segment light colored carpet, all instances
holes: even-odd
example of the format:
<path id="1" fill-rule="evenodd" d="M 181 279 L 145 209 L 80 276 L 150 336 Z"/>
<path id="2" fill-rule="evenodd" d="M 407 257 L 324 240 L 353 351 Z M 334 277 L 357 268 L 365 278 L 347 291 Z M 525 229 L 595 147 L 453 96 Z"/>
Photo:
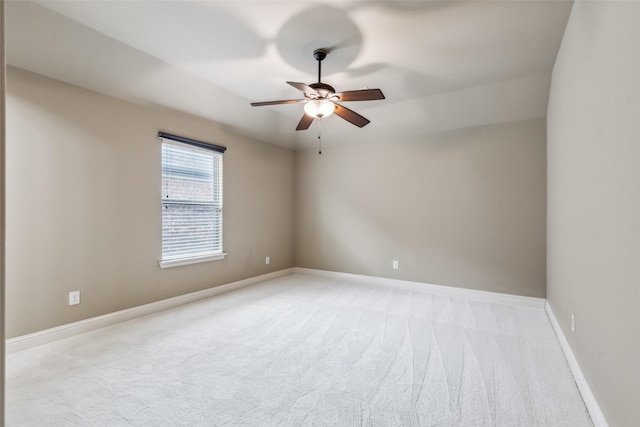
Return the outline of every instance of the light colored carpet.
<path id="1" fill-rule="evenodd" d="M 301 275 L 292 275 L 217 297 L 10 355 L 7 359 L 7 426 L 482 426 L 588 426 L 592 424 L 545 312 L 541 309 L 460 299 Z"/>

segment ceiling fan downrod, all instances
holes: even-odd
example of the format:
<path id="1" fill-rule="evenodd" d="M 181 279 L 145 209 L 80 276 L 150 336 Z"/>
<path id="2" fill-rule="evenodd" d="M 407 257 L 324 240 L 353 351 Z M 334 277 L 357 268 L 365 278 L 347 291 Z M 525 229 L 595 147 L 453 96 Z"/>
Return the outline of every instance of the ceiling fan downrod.
<path id="1" fill-rule="evenodd" d="M 313 56 L 318 62 L 318 83 L 321 83 L 321 62 L 326 58 L 327 52 L 325 49 L 317 49 L 313 51 Z"/>

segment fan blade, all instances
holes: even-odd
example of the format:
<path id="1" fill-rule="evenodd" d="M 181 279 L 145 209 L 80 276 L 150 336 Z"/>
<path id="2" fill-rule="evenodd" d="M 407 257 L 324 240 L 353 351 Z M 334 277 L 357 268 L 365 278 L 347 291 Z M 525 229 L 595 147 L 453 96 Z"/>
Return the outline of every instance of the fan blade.
<path id="1" fill-rule="evenodd" d="M 314 119 L 314 117 L 304 114 L 297 127 L 296 130 L 305 130 L 309 128 Z"/>
<path id="2" fill-rule="evenodd" d="M 286 82 L 290 85 L 306 94 L 317 94 L 317 93 L 314 89 L 307 85 L 303 83 L 291 82 Z"/>
<path id="3" fill-rule="evenodd" d="M 341 105 L 337 104 L 336 103 L 335 114 L 351 123 L 361 128 L 371 122 L 364 117 L 353 111 Z"/>
<path id="4" fill-rule="evenodd" d="M 348 91 L 335 94 L 341 102 L 348 101 L 354 101 L 377 100 L 381 100 L 386 98 L 380 89 L 366 89 L 364 90 L 360 90 Z"/>
<path id="5" fill-rule="evenodd" d="M 272 105 L 287 104 L 291 104 L 304 102 L 307 100 L 305 99 L 302 99 L 298 100 L 284 100 L 276 101 L 258 102 L 254 102 L 250 104 L 253 106 L 263 106 Z"/>

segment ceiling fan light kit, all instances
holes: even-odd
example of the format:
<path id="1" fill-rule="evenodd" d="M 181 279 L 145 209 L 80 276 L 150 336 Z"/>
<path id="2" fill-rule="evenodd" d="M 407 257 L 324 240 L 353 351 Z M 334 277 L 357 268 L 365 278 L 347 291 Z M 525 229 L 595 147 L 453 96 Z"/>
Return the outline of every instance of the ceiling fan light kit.
<path id="1" fill-rule="evenodd" d="M 324 99 L 315 99 L 317 100 L 312 100 L 305 103 L 304 108 L 305 113 L 310 116 L 321 119 L 329 116 L 334 113 L 335 108 L 335 104 L 331 101 Z"/>
<path id="2" fill-rule="evenodd" d="M 367 125 L 370 121 L 364 117 L 346 107 L 343 106 L 337 102 L 376 100 L 386 99 L 380 89 L 368 89 L 349 91 L 336 93 L 333 87 L 321 81 L 321 62 L 326 58 L 328 51 L 325 49 L 315 49 L 312 56 L 318 61 L 318 82 L 308 85 L 303 83 L 293 82 L 286 82 L 290 85 L 304 93 L 304 99 L 257 102 L 251 103 L 252 106 L 258 106 L 301 103 L 305 103 L 304 108 L 305 113 L 298 124 L 296 130 L 307 130 L 315 118 L 320 119 L 328 117 L 334 113 L 338 116 L 359 127 Z"/>

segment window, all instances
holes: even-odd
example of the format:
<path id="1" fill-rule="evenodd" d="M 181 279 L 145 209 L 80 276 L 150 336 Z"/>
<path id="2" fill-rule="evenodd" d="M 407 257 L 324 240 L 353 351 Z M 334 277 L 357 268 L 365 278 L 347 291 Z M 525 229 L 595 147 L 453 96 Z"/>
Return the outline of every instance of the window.
<path id="1" fill-rule="evenodd" d="M 213 260 L 223 258 L 222 232 L 223 214 L 222 204 L 223 198 L 223 154 L 226 148 L 160 132 L 159 136 L 162 142 L 162 253 L 161 268 Z"/>

